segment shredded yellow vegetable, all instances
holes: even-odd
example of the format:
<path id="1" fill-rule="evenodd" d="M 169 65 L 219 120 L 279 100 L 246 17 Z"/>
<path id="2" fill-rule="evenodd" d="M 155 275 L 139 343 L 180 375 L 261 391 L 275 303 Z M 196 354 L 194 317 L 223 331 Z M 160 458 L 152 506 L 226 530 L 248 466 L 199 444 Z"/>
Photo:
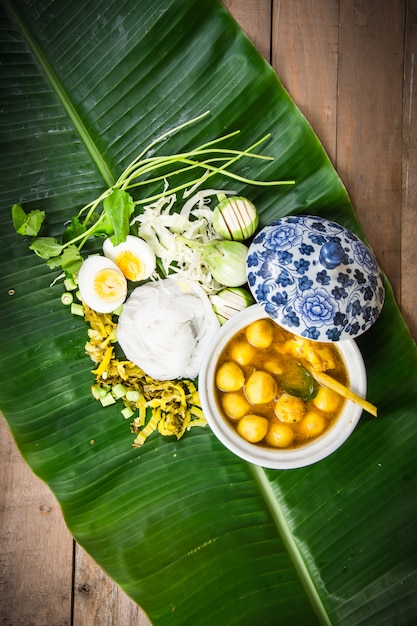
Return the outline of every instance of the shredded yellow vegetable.
<path id="1" fill-rule="evenodd" d="M 120 397 L 126 409 L 132 412 L 131 432 L 136 435 L 132 444 L 134 448 L 142 446 L 146 439 L 156 430 L 163 436 L 176 436 L 179 440 L 186 431 L 195 426 L 205 426 L 207 423 L 200 405 L 199 394 L 192 380 L 157 381 L 146 375 L 144 371 L 129 360 L 121 360 L 115 357 L 113 344 L 116 340 L 115 329 L 117 325 L 110 314 L 97 313 L 84 304 L 84 316 L 90 327 L 88 331 L 89 340 L 85 347 L 87 353 L 98 366 L 93 372 L 96 378 L 92 394 L 98 399 L 118 386 L 121 391 Z"/>

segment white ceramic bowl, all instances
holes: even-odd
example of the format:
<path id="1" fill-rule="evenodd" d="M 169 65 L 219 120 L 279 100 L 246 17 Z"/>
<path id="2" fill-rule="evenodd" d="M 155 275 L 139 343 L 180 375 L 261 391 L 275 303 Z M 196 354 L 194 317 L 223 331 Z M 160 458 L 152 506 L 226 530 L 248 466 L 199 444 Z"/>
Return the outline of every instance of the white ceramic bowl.
<path id="1" fill-rule="evenodd" d="M 204 357 L 199 376 L 199 392 L 204 414 L 211 429 L 224 446 L 239 457 L 256 465 L 273 469 L 287 469 L 303 467 L 317 462 L 328 456 L 343 444 L 355 429 L 363 410 L 351 401 L 346 401 L 341 413 L 333 425 L 320 436 L 308 443 L 294 449 L 273 449 L 255 445 L 244 440 L 223 415 L 216 401 L 215 384 L 215 376 L 217 360 L 228 341 L 241 329 L 258 319 L 269 317 L 259 305 L 255 304 L 236 315 L 223 325 L 215 337 L 209 350 Z M 367 384 L 366 372 L 362 356 L 354 340 L 349 340 L 336 343 L 348 371 L 350 389 L 362 397 L 366 398 Z"/>

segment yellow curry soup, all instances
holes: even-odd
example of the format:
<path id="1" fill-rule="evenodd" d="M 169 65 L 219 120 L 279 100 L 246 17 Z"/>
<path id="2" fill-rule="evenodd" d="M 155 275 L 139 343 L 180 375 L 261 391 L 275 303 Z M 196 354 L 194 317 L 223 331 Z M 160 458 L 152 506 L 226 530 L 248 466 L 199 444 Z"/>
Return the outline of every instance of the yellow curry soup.
<path id="1" fill-rule="evenodd" d="M 290 449 L 301 446 L 320 436 L 330 428 L 342 410 L 345 400 L 333 391 L 314 383 L 314 390 L 304 388 L 308 382 L 308 368 L 318 371 L 329 371 L 332 377 L 344 385 L 348 385 L 348 375 L 342 356 L 334 344 L 316 342 L 293 335 L 268 318 L 263 318 L 253 322 L 235 334 L 222 350 L 216 368 L 216 400 L 221 412 L 242 438 L 254 444 L 272 448 Z"/>

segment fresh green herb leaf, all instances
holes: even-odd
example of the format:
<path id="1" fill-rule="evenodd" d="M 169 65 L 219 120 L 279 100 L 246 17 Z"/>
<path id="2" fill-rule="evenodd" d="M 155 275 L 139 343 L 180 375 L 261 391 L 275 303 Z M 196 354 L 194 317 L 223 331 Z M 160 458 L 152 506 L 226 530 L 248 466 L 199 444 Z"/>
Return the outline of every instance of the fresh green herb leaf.
<path id="1" fill-rule="evenodd" d="M 68 275 L 76 275 L 80 269 L 83 259 L 78 249 L 75 245 L 71 245 L 64 250 L 61 256 L 62 260 L 62 268 L 66 273 Z"/>
<path id="2" fill-rule="evenodd" d="M 97 213 L 93 213 L 91 217 L 91 221 L 95 224 L 93 232 L 93 236 L 98 236 L 103 235 L 108 236 L 113 235 L 114 231 L 113 225 L 110 216 L 105 212 L 101 214 Z"/>
<path id="3" fill-rule="evenodd" d="M 38 256 L 44 259 L 50 259 L 60 255 L 64 247 L 59 243 L 57 239 L 52 237 L 40 237 L 35 239 L 34 239 L 29 248 L 35 252 Z"/>
<path id="4" fill-rule="evenodd" d="M 154 154 L 150 156 L 152 148 L 172 134 L 208 115 L 208 111 L 168 131 L 150 143 L 130 164 L 123 172 L 114 185 L 106 190 L 97 198 L 83 207 L 64 230 L 62 236 L 62 243 L 52 237 L 37 237 L 46 213 L 39 210 L 34 210 L 26 214 L 22 207 L 16 203 L 12 208 L 13 223 L 17 233 L 34 237 L 30 247 L 39 257 L 46 259 L 50 268 L 62 267 L 67 275 L 75 275 L 78 271 L 80 259 L 79 252 L 91 237 L 110 237 L 113 244 L 117 245 L 125 241 L 130 231 L 130 219 L 135 209 L 140 212 L 139 206 L 148 204 L 183 190 L 195 189 L 217 174 L 245 183 L 264 186 L 273 185 L 293 185 L 295 180 L 275 181 L 252 180 L 232 172 L 230 168 L 243 157 L 273 161 L 273 157 L 257 154 L 254 150 L 269 137 L 269 133 L 243 151 L 222 147 L 223 142 L 235 136 L 241 131 L 234 131 L 183 153 L 159 156 Z M 144 186 L 159 183 L 164 188 L 150 196 L 140 192 Z M 169 180 L 176 179 L 178 174 L 187 175 L 187 181 L 181 181 L 169 188 Z M 139 197 L 134 199 L 129 192 L 134 189 Z"/>
<path id="5" fill-rule="evenodd" d="M 111 237 L 111 241 L 115 246 L 125 241 L 126 237 L 129 233 L 129 219 L 134 209 L 134 202 L 131 196 L 126 191 L 119 189 L 113 189 L 112 193 L 104 199 L 103 205 L 106 215 L 110 220 L 113 227 L 114 233 Z"/>
<path id="6" fill-rule="evenodd" d="M 12 215 L 13 225 L 17 233 L 19 233 L 21 228 L 25 223 L 27 219 L 27 215 L 23 209 L 20 204 L 14 204 L 11 209 Z"/>
<path id="7" fill-rule="evenodd" d="M 14 204 L 11 209 L 12 215 L 13 225 L 17 233 L 21 234 L 23 236 L 37 236 L 45 217 L 45 212 L 36 209 L 31 211 L 27 214 L 19 204 Z"/>
<path id="8" fill-rule="evenodd" d="M 69 242 L 73 239 L 85 233 L 86 229 L 84 225 L 79 221 L 78 215 L 72 218 L 71 222 L 64 232 L 62 238 L 62 242 L 65 243 Z"/>
<path id="9" fill-rule="evenodd" d="M 49 268 L 50 269 L 54 269 L 58 268 L 62 266 L 62 257 L 59 255 L 48 259 L 46 262 Z"/>
<path id="10" fill-rule="evenodd" d="M 71 245 L 63 250 L 62 254 L 51 258 L 47 261 L 47 265 L 48 265 L 50 269 L 54 269 L 58 267 L 62 267 L 67 276 L 73 276 L 77 274 L 81 266 L 83 259 L 78 249 L 75 245 Z"/>

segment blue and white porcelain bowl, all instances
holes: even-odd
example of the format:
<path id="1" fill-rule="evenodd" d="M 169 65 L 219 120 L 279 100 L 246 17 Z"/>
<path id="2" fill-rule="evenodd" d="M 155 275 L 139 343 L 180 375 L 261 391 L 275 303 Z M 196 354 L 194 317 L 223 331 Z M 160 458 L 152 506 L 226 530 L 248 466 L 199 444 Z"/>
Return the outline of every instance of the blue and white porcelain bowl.
<path id="1" fill-rule="evenodd" d="M 280 218 L 263 228 L 255 237 L 250 245 L 247 261 L 248 284 L 256 301 L 273 320 L 292 333 L 317 341 L 337 341 L 355 338 L 370 328 L 379 316 L 384 302 L 385 291 L 380 270 L 371 251 L 355 234 L 336 223 L 317 216 L 298 215 Z"/>

